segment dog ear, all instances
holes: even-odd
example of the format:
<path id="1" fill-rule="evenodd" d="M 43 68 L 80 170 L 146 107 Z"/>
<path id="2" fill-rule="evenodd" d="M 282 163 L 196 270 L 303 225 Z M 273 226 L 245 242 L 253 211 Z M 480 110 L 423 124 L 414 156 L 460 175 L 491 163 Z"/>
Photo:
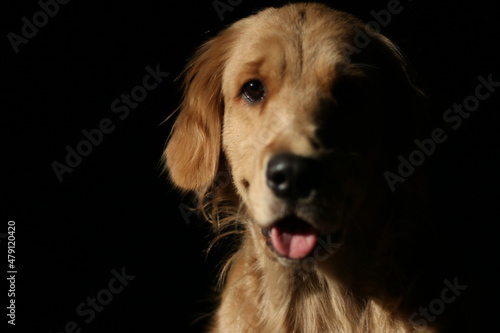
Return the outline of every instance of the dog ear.
<path id="1" fill-rule="evenodd" d="M 369 45 L 359 55 L 352 57 L 358 62 L 372 64 L 380 69 L 380 81 L 384 88 L 384 93 L 382 97 L 386 104 L 386 109 L 383 116 L 386 129 L 386 135 L 389 142 L 389 154 L 391 159 L 404 152 L 412 145 L 414 140 L 421 135 L 427 125 L 428 119 L 428 108 L 426 95 L 416 86 L 412 69 L 408 61 L 396 44 L 381 34 L 375 34 Z"/>
<path id="2" fill-rule="evenodd" d="M 227 29 L 201 46 L 184 71 L 184 94 L 182 102 L 177 110 L 178 116 L 172 130 L 163 158 L 173 183 L 180 188 L 186 190 L 197 190 L 206 189 L 214 179 L 218 166 L 220 156 L 223 107 L 223 100 L 221 88 L 222 84 L 222 74 L 231 47 L 234 34 L 231 29 Z"/>

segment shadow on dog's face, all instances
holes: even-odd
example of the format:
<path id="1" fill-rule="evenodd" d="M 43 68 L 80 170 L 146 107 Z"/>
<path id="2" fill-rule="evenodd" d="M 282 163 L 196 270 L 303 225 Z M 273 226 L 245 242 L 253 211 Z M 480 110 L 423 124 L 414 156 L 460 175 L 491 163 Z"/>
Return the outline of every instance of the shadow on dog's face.
<path id="1" fill-rule="evenodd" d="M 265 21 L 265 13 L 246 22 L 228 60 L 222 77 L 224 102 L 223 145 L 237 189 L 252 218 L 262 230 L 267 241 L 278 255 L 293 259 L 303 258 L 312 252 L 318 235 L 332 235 L 338 240 L 344 226 L 353 216 L 356 209 L 360 209 L 369 186 L 374 185 L 375 177 L 382 177 L 382 163 L 385 152 L 384 115 L 387 111 L 384 70 L 376 64 L 352 62 L 342 48 L 347 41 L 354 39 L 354 28 L 337 26 L 326 16 L 317 17 L 308 12 L 292 23 Z"/>
<path id="2" fill-rule="evenodd" d="M 382 175 L 392 141 L 402 139 L 394 136 L 394 128 L 408 128 L 408 120 L 412 117 L 408 102 L 415 91 L 408 80 L 400 54 L 392 43 L 377 33 L 371 32 L 369 45 L 362 49 L 355 46 L 356 34 L 366 29 L 364 25 L 349 15 L 318 5 L 303 5 L 289 10 L 269 9 L 236 23 L 202 48 L 188 69 L 185 99 L 167 151 L 167 160 L 174 183 L 189 190 L 207 187 L 218 167 L 220 145 L 227 161 L 236 190 L 256 228 L 262 230 L 263 238 L 277 256 L 293 260 L 307 257 L 316 246 L 320 235 L 331 235 L 340 242 L 348 224 L 365 205 L 367 196 L 376 196 L 385 192 Z M 190 179 L 185 175 L 187 162 L 199 165 Z M 180 153 L 191 155 L 183 163 L 169 162 Z M 180 143 L 181 133 L 204 143 Z"/>

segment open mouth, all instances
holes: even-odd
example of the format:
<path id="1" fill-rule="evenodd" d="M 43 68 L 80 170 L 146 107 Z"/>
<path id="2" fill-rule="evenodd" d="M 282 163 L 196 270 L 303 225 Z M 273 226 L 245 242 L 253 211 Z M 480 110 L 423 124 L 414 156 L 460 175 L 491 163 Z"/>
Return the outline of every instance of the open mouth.
<path id="1" fill-rule="evenodd" d="M 319 234 L 317 230 L 304 220 L 294 215 L 290 215 L 279 220 L 268 229 L 262 229 L 262 234 L 267 238 L 266 241 L 269 246 L 279 255 L 291 259 L 301 259 L 307 257 L 317 245 Z"/>

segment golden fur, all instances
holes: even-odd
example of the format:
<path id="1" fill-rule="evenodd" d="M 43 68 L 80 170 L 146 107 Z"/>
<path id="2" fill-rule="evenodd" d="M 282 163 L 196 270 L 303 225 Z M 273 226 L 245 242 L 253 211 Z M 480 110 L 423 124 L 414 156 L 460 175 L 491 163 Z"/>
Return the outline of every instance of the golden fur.
<path id="1" fill-rule="evenodd" d="M 419 325 L 409 319 L 415 307 L 412 288 L 416 281 L 410 253 L 415 250 L 415 236 L 425 232 L 420 191 L 417 187 L 418 171 L 392 194 L 382 175 L 406 141 L 413 140 L 419 120 L 420 95 L 408 75 L 404 60 L 394 43 L 371 30 L 369 46 L 355 48 L 356 32 L 367 29 L 364 24 L 352 16 L 318 4 L 294 4 L 279 8 L 271 8 L 235 23 L 200 48 L 185 71 L 185 94 L 164 155 L 172 182 L 181 190 L 194 192 L 197 196 L 200 210 L 212 221 L 217 232 L 229 229 L 240 233 L 241 245 L 226 264 L 220 303 L 210 327 L 209 332 L 312 332 L 437 332 L 429 325 Z M 308 198 L 293 204 L 276 196 L 266 183 L 266 167 L 270 159 L 280 152 L 323 161 L 329 167 L 321 175 L 321 181 Z M 322 236 L 320 244 L 309 257 L 297 260 L 277 255 L 266 243 L 270 240 L 261 233 L 291 210 L 316 229 Z M 255 79 L 264 84 L 265 94 L 261 100 L 251 102 L 241 95 L 245 84 Z M 229 185 L 220 180 L 224 177 L 232 179 Z"/>

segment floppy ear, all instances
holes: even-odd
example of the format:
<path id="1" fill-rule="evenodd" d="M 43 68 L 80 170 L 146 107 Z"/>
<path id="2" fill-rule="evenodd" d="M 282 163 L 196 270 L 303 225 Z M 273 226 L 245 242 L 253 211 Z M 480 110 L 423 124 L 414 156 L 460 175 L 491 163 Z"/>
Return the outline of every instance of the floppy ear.
<path id="1" fill-rule="evenodd" d="M 223 71 L 232 44 L 233 34 L 231 29 L 227 29 L 214 38 L 205 43 L 197 52 L 184 71 L 184 94 L 182 102 L 178 109 L 179 114 L 175 123 L 163 157 L 166 162 L 166 167 L 170 173 L 170 177 L 175 185 L 185 190 L 206 189 L 214 179 L 218 166 L 221 147 L 221 140 L 223 101 L 221 88 Z"/>

